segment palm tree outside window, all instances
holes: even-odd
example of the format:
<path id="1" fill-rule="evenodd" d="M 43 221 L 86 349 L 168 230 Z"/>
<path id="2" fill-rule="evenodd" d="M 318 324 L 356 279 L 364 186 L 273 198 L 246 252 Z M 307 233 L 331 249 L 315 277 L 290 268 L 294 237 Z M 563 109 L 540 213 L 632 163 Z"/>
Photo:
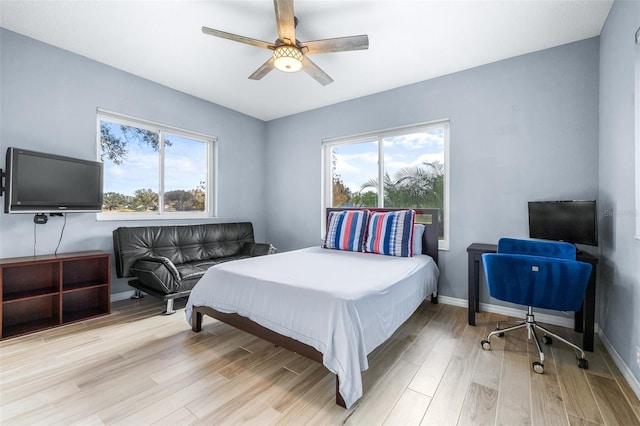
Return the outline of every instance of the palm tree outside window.
<path id="1" fill-rule="evenodd" d="M 445 120 L 386 130 L 370 134 L 347 137 L 323 141 L 323 176 L 325 191 L 323 199 L 324 207 L 438 208 L 440 217 L 440 248 L 448 249 L 448 179 L 449 121 Z"/>

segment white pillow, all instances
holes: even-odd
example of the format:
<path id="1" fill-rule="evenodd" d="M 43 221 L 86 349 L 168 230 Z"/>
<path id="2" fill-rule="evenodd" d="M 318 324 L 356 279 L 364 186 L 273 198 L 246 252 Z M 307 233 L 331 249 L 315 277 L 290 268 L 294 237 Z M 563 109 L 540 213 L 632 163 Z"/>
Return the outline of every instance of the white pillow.
<path id="1" fill-rule="evenodd" d="M 425 224 L 414 224 L 413 233 L 413 250 L 412 252 L 414 256 L 422 254 L 422 246 L 423 236 L 425 229 Z"/>

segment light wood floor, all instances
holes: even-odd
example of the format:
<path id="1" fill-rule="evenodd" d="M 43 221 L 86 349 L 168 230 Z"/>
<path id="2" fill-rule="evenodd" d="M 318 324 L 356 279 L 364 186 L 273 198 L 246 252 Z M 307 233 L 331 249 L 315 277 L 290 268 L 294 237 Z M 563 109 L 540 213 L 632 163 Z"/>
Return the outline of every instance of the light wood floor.
<path id="1" fill-rule="evenodd" d="M 138 301 L 128 300 L 113 304 L 111 315 L 6 341 L 0 342 L 0 423 L 32 425 L 79 424 L 83 425 L 210 424 L 348 424 L 535 425 L 640 425 L 640 403 L 599 341 L 594 353 L 587 353 L 590 370 L 579 369 L 572 353 L 559 342 L 548 347 L 543 376 L 532 372 L 531 362 L 537 359 L 534 345 L 521 334 L 492 339 L 492 351 L 483 351 L 479 342 L 501 317 L 485 313 L 478 315 L 478 327 L 467 326 L 466 308 L 424 303 L 409 321 L 385 344 L 370 355 L 370 369 L 363 374 L 365 396 L 349 411 L 334 405 L 335 378 L 323 366 L 206 317 L 202 333 L 192 333 L 181 309 L 173 316 L 160 316 L 163 304 L 149 297 Z M 551 327 L 572 339 L 580 338 L 570 330 Z"/>

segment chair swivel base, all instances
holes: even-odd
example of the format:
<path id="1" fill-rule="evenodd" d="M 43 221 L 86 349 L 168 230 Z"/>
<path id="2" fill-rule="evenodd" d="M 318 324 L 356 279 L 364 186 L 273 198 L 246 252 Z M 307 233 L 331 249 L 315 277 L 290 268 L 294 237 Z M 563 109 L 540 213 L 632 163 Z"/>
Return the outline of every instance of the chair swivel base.
<path id="1" fill-rule="evenodd" d="M 539 353 L 540 361 L 532 362 L 533 371 L 539 374 L 544 374 L 544 354 L 535 329 L 541 330 L 544 334 L 541 339 L 544 344 L 549 345 L 553 343 L 552 336 L 568 345 L 580 354 L 577 358 L 579 368 L 588 369 L 588 361 L 585 357 L 584 351 L 578 346 L 572 343 L 542 326 L 536 323 L 531 307 L 529 306 L 525 321 L 512 321 L 498 322 L 496 330 L 489 333 L 486 339 L 481 341 L 481 345 L 484 350 L 491 350 L 491 345 L 490 340 L 492 336 L 503 337 L 508 332 L 523 328 L 527 329 L 529 339 L 533 338 Z M 501 324 L 505 323 L 516 324 L 506 328 L 501 328 Z"/>

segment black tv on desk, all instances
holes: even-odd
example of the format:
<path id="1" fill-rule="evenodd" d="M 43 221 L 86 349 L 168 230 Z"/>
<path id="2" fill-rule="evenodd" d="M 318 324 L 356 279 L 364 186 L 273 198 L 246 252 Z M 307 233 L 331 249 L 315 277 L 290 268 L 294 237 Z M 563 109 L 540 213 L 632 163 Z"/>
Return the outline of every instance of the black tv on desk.
<path id="1" fill-rule="evenodd" d="M 577 244 L 597 246 L 598 242 L 597 227 L 597 209 L 595 200 L 588 200 L 582 201 L 573 200 L 569 201 L 532 201 L 528 203 L 529 223 L 529 238 L 562 241 Z"/>

